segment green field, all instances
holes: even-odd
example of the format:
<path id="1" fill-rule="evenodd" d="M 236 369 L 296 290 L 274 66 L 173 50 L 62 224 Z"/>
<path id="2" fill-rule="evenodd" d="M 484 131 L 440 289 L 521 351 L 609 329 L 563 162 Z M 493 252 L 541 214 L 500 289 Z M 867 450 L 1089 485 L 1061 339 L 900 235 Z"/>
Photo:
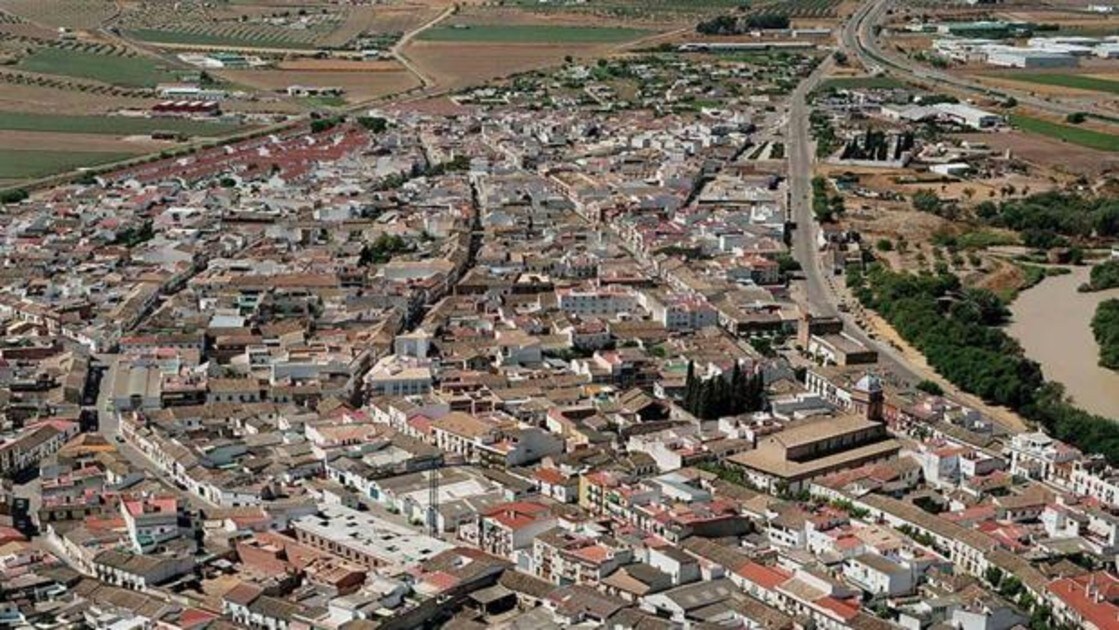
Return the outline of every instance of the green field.
<path id="1" fill-rule="evenodd" d="M 151 29 L 146 28 L 127 31 L 127 35 L 136 40 L 154 43 L 208 46 L 218 46 L 306 50 L 317 48 L 313 43 L 262 33 L 257 33 L 247 29 L 240 31 L 200 31 Z"/>
<path id="2" fill-rule="evenodd" d="M 176 79 L 175 73 L 161 67 L 149 58 L 107 55 L 55 48 L 42 48 L 23 58 L 16 67 L 32 72 L 89 79 L 126 87 L 152 87 L 162 82 L 170 82 Z"/>
<path id="3" fill-rule="evenodd" d="M 1115 94 L 1119 94 L 1119 81 L 1107 80 L 1088 76 L 1040 73 L 1020 74 L 1013 73 L 1000 76 L 1009 80 L 1100 92 Z"/>
<path id="4" fill-rule="evenodd" d="M 169 118 L 162 119 L 135 118 L 115 116 L 76 116 L 14 112 L 0 112 L 0 130 L 117 135 L 127 135 L 148 134 L 154 131 L 166 131 L 180 133 L 190 136 L 220 136 L 229 134 L 243 127 L 237 124 L 189 120 Z"/>
<path id="5" fill-rule="evenodd" d="M 451 42 L 537 43 L 617 43 L 637 39 L 651 32 L 646 30 L 617 27 L 590 27 L 535 25 L 472 25 L 468 27 L 441 26 L 432 28 L 422 32 L 417 38 L 428 41 Z"/>
<path id="6" fill-rule="evenodd" d="M 16 180 L 42 177 L 75 169 L 81 167 L 108 163 L 126 159 L 135 154 L 103 152 L 48 151 L 13 149 L 0 149 L 0 180 Z"/>
<path id="7" fill-rule="evenodd" d="M 512 4 L 535 12 L 548 13 L 583 13 L 592 12 L 619 17 L 647 17 L 651 14 L 698 14 L 734 10 L 744 5 L 743 0 L 600 0 L 596 2 L 580 4 L 555 2 L 543 3 L 538 0 L 516 0 L 512 2 L 507 1 L 503 4 L 508 5 Z"/>
<path id="8" fill-rule="evenodd" d="M 1011 114 L 1010 121 L 1014 126 L 1024 131 L 1054 138 L 1085 147 L 1103 151 L 1119 152 L 1119 136 L 1096 131 L 1089 129 L 1054 123 L 1026 116 Z"/>
<path id="9" fill-rule="evenodd" d="M 870 77 L 836 77 L 823 80 L 820 84 L 819 89 L 823 90 L 832 89 L 840 90 L 857 89 L 893 89 L 905 87 L 905 84 L 891 77 L 885 76 L 874 76 Z"/>

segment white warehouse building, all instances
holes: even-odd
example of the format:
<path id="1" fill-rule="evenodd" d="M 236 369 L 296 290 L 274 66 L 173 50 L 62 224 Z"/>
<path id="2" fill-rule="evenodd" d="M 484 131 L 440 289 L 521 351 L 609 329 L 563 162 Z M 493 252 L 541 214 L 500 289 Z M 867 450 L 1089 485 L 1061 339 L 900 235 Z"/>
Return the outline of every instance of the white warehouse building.
<path id="1" fill-rule="evenodd" d="M 1042 50 L 999 46 L 987 48 L 987 63 L 994 66 L 1024 68 L 1051 68 L 1076 67 L 1079 62 L 1078 58 L 1068 53 Z"/>

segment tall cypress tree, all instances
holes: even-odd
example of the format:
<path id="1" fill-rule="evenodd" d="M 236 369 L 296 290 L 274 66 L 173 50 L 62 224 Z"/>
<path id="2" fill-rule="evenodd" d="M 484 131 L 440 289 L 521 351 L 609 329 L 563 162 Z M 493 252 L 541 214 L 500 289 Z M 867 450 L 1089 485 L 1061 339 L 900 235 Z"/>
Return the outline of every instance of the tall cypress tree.
<path id="1" fill-rule="evenodd" d="M 732 414 L 737 414 L 742 412 L 746 401 L 745 393 L 746 377 L 741 368 L 739 363 L 735 361 L 732 372 L 730 381 L 728 411 Z"/>
<path id="2" fill-rule="evenodd" d="M 697 407 L 693 413 L 701 419 L 711 419 L 716 412 L 714 396 L 714 390 L 709 383 L 705 383 L 699 391 Z"/>
<path id="3" fill-rule="evenodd" d="M 683 405 L 686 410 L 694 414 L 698 400 L 696 382 L 694 371 L 694 362 L 689 361 L 687 368 L 687 372 Z"/>

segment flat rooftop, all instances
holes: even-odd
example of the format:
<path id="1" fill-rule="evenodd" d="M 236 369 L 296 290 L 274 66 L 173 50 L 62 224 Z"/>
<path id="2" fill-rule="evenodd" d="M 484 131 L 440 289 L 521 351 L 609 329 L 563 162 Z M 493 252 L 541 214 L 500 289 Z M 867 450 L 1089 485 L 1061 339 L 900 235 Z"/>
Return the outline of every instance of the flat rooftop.
<path id="1" fill-rule="evenodd" d="M 293 522 L 294 528 L 353 549 L 399 567 L 404 567 L 423 562 L 438 554 L 453 548 L 451 544 L 388 521 L 367 512 L 360 512 L 341 505 L 322 504 L 319 514 L 306 516 Z"/>

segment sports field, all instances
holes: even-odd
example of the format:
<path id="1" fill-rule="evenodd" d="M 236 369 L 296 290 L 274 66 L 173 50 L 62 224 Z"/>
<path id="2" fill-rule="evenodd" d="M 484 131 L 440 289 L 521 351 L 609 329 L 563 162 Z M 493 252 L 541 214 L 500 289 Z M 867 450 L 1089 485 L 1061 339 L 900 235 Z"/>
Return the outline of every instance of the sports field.
<path id="1" fill-rule="evenodd" d="M 509 25 L 479 25 L 459 26 L 453 25 L 430 28 L 419 35 L 419 39 L 440 42 L 516 43 L 535 44 L 575 43 L 583 44 L 590 43 L 600 44 L 617 43 L 633 40 L 649 34 L 647 30 L 619 27 L 595 27 L 519 24 Z"/>
<path id="2" fill-rule="evenodd" d="M 144 57 L 131 57 L 93 53 L 76 50 L 56 48 L 40 48 L 21 60 L 16 67 L 31 72 L 88 79 L 126 87 L 152 87 L 162 82 L 170 82 L 176 79 L 175 73 L 161 67 L 154 60 Z"/>
<path id="3" fill-rule="evenodd" d="M 135 155 L 126 153 L 95 152 L 50 151 L 15 149 L 0 149 L 0 180 L 16 180 L 41 177 L 74 169 L 79 167 L 103 164 L 126 159 Z"/>
<path id="4" fill-rule="evenodd" d="M 1103 79 L 1089 76 L 1065 74 L 1035 73 L 1014 73 L 1003 75 L 1005 78 L 1016 81 L 1061 87 L 1114 94 L 1119 94 L 1119 81 Z"/>
<path id="5" fill-rule="evenodd" d="M 46 114 L 19 112 L 0 112 L 0 130 L 117 135 L 121 136 L 143 134 L 148 134 L 154 131 L 166 131 L 180 133 L 192 136 L 220 136 L 234 132 L 243 127 L 236 124 L 168 118 L 160 119 L 138 118 L 118 116 L 81 116 Z"/>
<path id="6" fill-rule="evenodd" d="M 1096 131 L 1090 129 L 1060 124 L 1023 115 L 1011 114 L 1010 121 L 1014 126 L 1025 131 L 1046 136 L 1093 149 L 1112 152 L 1119 152 L 1119 136 Z"/>

